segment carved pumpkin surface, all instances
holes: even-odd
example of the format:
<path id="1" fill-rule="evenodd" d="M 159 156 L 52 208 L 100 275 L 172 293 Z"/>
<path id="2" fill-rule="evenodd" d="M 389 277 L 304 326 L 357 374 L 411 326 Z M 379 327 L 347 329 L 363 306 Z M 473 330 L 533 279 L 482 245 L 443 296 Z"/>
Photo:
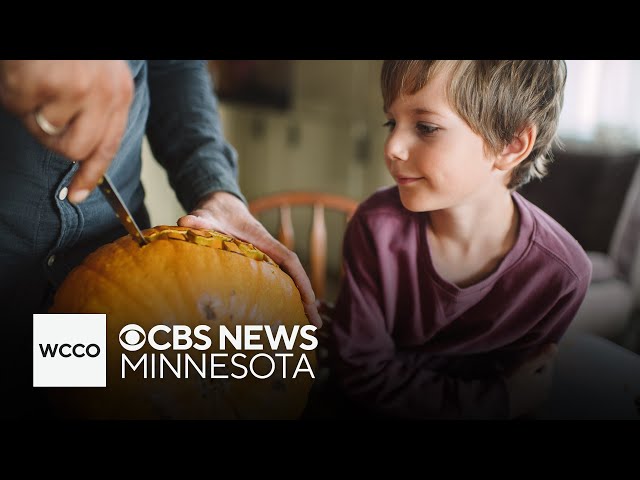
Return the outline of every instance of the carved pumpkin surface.
<path id="1" fill-rule="evenodd" d="M 313 350 L 301 350 L 300 343 L 308 343 L 298 335 L 291 351 L 281 342 L 276 350 L 272 349 L 264 333 L 260 337 L 263 350 L 234 349 L 228 341 L 224 352 L 219 349 L 220 326 L 224 325 L 233 333 L 236 326 L 259 325 L 276 327 L 283 325 L 288 333 L 309 324 L 298 291 L 292 279 L 267 256 L 249 244 L 216 232 L 177 227 L 160 226 L 142 232 L 150 244 L 141 247 L 128 235 L 96 250 L 68 275 L 56 294 L 50 313 L 105 313 L 107 317 L 107 388 L 55 389 L 56 406 L 63 415 L 84 418 L 116 418 L 265 419 L 298 418 L 304 409 L 314 378 L 306 369 L 293 376 L 302 356 L 306 356 L 309 366 L 315 370 L 316 358 Z M 206 352 L 191 350 L 187 352 L 197 362 L 206 354 L 207 374 L 199 375 L 192 363 L 186 379 L 184 353 L 170 349 L 159 352 L 146 343 L 139 351 L 130 354 L 122 349 L 120 334 L 123 326 L 134 323 L 147 331 L 158 324 L 170 327 L 186 325 L 193 330 L 197 325 L 208 325 L 212 345 Z M 134 360 L 146 353 L 155 357 L 157 373 L 161 352 L 174 367 L 180 362 L 181 378 L 172 373 L 165 363 L 164 378 L 144 378 L 141 369 L 122 378 L 122 352 Z M 242 379 L 232 378 L 231 373 L 241 375 L 244 371 L 232 365 L 231 358 L 236 353 L 247 355 L 236 360 L 248 369 L 251 359 L 262 352 L 262 358 L 256 358 L 253 367 L 260 375 L 266 375 L 273 367 L 263 354 L 275 359 L 275 371 L 267 378 L 259 378 L 249 373 Z M 216 359 L 215 373 L 228 378 L 211 378 L 210 353 L 224 353 L 229 357 Z M 171 343 L 172 335 L 161 333 L 157 338 Z M 293 354 L 284 361 L 274 353 Z"/>

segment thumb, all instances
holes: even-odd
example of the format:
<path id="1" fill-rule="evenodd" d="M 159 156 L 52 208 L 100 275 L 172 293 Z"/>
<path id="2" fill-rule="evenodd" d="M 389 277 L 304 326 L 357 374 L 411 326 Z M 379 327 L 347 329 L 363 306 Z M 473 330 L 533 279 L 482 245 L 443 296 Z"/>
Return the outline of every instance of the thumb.
<path id="1" fill-rule="evenodd" d="M 199 229 L 214 229 L 214 223 L 209 219 L 196 215 L 188 214 L 178 219 L 177 224 L 178 226 Z"/>

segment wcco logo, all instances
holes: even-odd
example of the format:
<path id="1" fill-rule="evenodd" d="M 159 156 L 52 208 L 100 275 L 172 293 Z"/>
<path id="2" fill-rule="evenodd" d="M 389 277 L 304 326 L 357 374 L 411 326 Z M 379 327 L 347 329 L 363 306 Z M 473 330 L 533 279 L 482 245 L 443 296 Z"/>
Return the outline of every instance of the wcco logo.
<path id="1" fill-rule="evenodd" d="M 33 387 L 106 387 L 106 314 L 33 314 Z"/>
<path id="2" fill-rule="evenodd" d="M 46 356 L 55 357 L 57 353 L 62 357 L 68 358 L 72 356 L 80 358 L 85 356 L 96 357 L 100 354 L 100 347 L 96 344 L 91 344 L 87 346 L 83 344 L 69 345 L 71 344 L 52 344 L 54 345 L 49 344 L 43 345 L 44 344 L 39 344 L 40 349 L 43 357 L 48 357 Z"/>

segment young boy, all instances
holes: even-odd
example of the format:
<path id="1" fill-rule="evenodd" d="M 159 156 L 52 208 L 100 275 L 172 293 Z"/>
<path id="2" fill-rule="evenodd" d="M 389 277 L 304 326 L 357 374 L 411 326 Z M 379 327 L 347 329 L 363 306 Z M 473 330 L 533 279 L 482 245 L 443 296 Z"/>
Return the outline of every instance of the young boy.
<path id="1" fill-rule="evenodd" d="M 515 191 L 520 185 L 546 174 L 562 105 L 566 73 L 564 61 L 384 61 L 381 82 L 388 131 L 384 152 L 387 167 L 397 185 L 377 192 L 363 202 L 349 224 L 344 238 L 344 277 L 331 328 L 331 352 L 338 383 L 353 404 L 369 414 L 401 418 L 517 418 L 534 410 L 544 399 L 551 380 L 551 364 L 558 343 L 582 302 L 591 278 L 591 264 L 580 245 L 559 224 Z"/>

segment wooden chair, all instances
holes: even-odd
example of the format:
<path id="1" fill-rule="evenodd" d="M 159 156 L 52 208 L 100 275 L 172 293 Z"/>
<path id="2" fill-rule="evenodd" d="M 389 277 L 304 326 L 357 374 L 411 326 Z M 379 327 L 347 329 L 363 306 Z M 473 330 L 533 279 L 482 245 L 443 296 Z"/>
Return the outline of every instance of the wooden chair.
<path id="1" fill-rule="evenodd" d="M 358 201 L 345 196 L 320 192 L 302 191 L 291 191 L 271 194 L 254 199 L 249 202 L 249 209 L 253 215 L 257 217 L 262 213 L 269 210 L 277 209 L 279 213 L 278 240 L 291 250 L 295 252 L 295 235 L 291 213 L 291 207 L 303 206 L 312 207 L 313 211 L 311 230 L 309 238 L 310 272 L 310 278 L 316 297 L 321 300 L 325 299 L 327 280 L 327 231 L 325 219 L 325 210 L 329 209 L 343 213 L 345 217 L 345 225 L 358 207 Z"/>
<path id="2" fill-rule="evenodd" d="M 358 207 L 358 202 L 350 197 L 319 192 L 303 191 L 292 191 L 271 194 L 249 201 L 249 210 L 257 218 L 263 213 L 272 210 L 279 211 L 277 239 L 289 249 L 295 251 L 295 235 L 292 217 L 292 207 L 312 207 L 312 219 L 309 240 L 309 275 L 317 301 L 318 310 L 323 320 L 323 327 L 317 332 L 318 346 L 316 350 L 318 365 L 313 389 L 310 393 L 309 402 L 303 418 L 333 418 L 335 414 L 335 394 L 330 380 L 329 350 L 328 346 L 330 323 L 332 322 L 334 306 L 332 300 L 327 298 L 327 230 L 324 212 L 331 210 L 345 214 L 345 226 Z"/>

